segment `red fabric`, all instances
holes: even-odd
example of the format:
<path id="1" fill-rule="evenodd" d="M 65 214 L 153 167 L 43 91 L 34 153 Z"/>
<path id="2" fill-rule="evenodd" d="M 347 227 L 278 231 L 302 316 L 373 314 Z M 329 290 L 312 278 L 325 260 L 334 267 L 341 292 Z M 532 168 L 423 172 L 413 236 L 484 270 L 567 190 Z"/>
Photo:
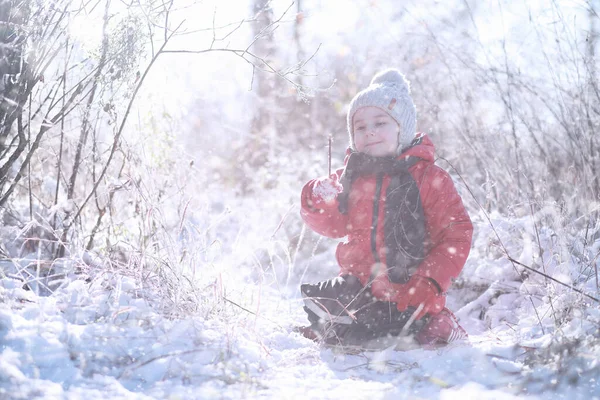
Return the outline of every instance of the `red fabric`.
<path id="1" fill-rule="evenodd" d="M 340 238 L 348 235 L 347 224 L 348 216 L 340 213 L 337 208 L 337 201 L 331 202 L 324 202 L 319 196 L 313 195 L 314 186 L 319 183 L 319 179 L 313 179 L 306 184 L 303 189 L 301 195 L 301 216 L 306 223 L 316 232 L 324 236 L 332 238 Z M 336 171 L 337 177 L 341 176 L 343 169 Z"/>
<path id="2" fill-rule="evenodd" d="M 339 176 L 335 173 L 330 175 L 332 176 L 316 179 L 312 188 L 312 193 L 310 198 L 312 209 L 320 209 L 327 207 L 327 203 L 336 204 L 336 196 L 341 193 L 343 188 L 339 182 Z"/>
<path id="3" fill-rule="evenodd" d="M 396 302 L 398 311 L 404 311 L 409 307 L 413 307 L 417 308 L 423 306 L 416 318 L 417 320 L 428 314 L 437 314 L 444 308 L 445 302 L 445 297 L 428 278 L 421 277 L 420 275 L 413 275 L 409 281 L 403 285 L 402 290 L 399 290 L 393 301 Z"/>
<path id="4" fill-rule="evenodd" d="M 413 275 L 432 278 L 438 283 L 443 293 L 447 290 L 453 280 L 461 272 L 470 250 L 473 226 L 450 176 L 445 171 L 434 164 L 434 147 L 427 135 L 421 134 L 421 141 L 398 157 L 415 156 L 421 159 L 409 169 L 419 189 L 424 214 L 427 233 L 426 256 Z M 367 284 L 373 268 L 377 269 L 378 281 L 384 282 L 388 294 L 381 292 L 373 294 L 382 300 L 393 301 L 397 295 L 405 290 L 404 285 L 389 282 L 385 265 L 376 265 L 371 248 L 371 233 L 376 185 L 375 176 L 363 176 L 356 179 L 351 188 L 349 199 L 349 213 L 345 215 L 339 212 L 337 202 L 315 206 L 312 191 L 317 180 L 311 180 L 304 186 L 301 196 L 301 217 L 314 231 L 327 237 L 336 238 L 347 236 L 347 240 L 339 244 L 336 251 L 336 257 L 341 269 L 340 274 L 349 274 L 357 276 L 363 284 Z M 383 229 L 384 223 L 384 213 L 379 211 L 376 238 L 376 250 L 381 263 L 385 264 L 386 252 Z M 379 209 L 384 211 L 386 190 L 390 182 L 390 176 L 385 175 L 383 181 Z M 344 169 L 340 169 L 336 172 L 339 177 Z"/>
<path id="5" fill-rule="evenodd" d="M 456 317 L 451 311 L 446 308 L 444 308 L 441 312 L 431 317 L 424 327 L 417 333 L 416 338 L 417 342 L 426 348 L 433 348 L 446 345 L 455 341 L 464 340 L 468 338 L 468 334 L 459 323 Z"/>

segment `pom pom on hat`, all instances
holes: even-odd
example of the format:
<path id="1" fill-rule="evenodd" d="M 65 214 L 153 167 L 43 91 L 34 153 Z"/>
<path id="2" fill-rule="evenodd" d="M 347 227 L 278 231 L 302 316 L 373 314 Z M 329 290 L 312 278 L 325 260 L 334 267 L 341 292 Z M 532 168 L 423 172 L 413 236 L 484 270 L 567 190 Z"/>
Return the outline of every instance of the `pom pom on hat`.
<path id="1" fill-rule="evenodd" d="M 402 73 L 395 69 L 388 69 L 380 72 L 375 75 L 372 79 L 370 85 L 382 84 L 383 85 L 394 85 L 398 86 L 399 90 L 403 91 L 405 90 L 406 94 L 410 94 L 410 85 Z"/>
<path id="2" fill-rule="evenodd" d="M 416 132 L 416 109 L 410 94 L 410 84 L 403 74 L 398 69 L 386 69 L 378 73 L 373 77 L 369 86 L 357 94 L 350 103 L 350 107 L 347 116 L 347 125 L 350 138 L 351 149 L 355 149 L 353 126 L 353 119 L 354 115 L 359 108 L 369 106 L 374 106 L 383 110 L 387 113 L 400 125 L 401 129 L 399 136 L 398 155 L 401 150 L 412 142 Z"/>

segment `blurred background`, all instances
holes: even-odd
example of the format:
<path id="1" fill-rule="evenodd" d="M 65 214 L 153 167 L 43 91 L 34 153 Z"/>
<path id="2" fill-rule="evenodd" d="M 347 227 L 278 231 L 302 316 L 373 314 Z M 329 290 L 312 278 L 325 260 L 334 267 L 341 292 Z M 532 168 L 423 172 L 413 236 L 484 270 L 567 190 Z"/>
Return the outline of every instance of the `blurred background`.
<path id="1" fill-rule="evenodd" d="M 534 224 L 532 243 L 539 226 L 560 232 L 582 232 L 584 246 L 597 238 L 600 154 L 597 131 L 600 119 L 597 53 L 599 1 L 479 1 L 296 0 L 155 1 L 0 0 L 2 101 L 0 108 L 0 205 L 4 256 L 18 261 L 19 274 L 35 260 L 47 259 L 48 274 L 60 276 L 69 259 L 99 255 L 137 276 L 174 283 L 159 289 L 179 307 L 181 293 L 198 291 L 197 278 L 217 279 L 225 270 L 250 282 L 262 281 L 295 293 L 298 281 L 328 277 L 337 272 L 332 251 L 335 242 L 307 232 L 298 215 L 300 190 L 307 180 L 328 173 L 328 137 L 332 137 L 332 165 L 341 166 L 348 139 L 345 120 L 348 102 L 381 68 L 394 67 L 406 73 L 418 112 L 418 130 L 429 134 L 437 147 L 438 164 L 452 175 L 478 230 L 490 213 L 512 218 L 531 218 Z"/>

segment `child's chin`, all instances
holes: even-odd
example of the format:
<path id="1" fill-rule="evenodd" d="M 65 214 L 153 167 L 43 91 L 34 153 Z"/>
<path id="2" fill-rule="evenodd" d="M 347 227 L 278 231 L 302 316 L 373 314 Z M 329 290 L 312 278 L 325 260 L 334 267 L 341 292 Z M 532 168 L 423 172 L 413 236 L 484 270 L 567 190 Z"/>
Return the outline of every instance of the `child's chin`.
<path id="1" fill-rule="evenodd" d="M 377 151 L 365 151 L 365 153 L 373 157 L 382 157 L 394 155 L 394 153 L 390 151 L 385 151 L 379 150 Z"/>

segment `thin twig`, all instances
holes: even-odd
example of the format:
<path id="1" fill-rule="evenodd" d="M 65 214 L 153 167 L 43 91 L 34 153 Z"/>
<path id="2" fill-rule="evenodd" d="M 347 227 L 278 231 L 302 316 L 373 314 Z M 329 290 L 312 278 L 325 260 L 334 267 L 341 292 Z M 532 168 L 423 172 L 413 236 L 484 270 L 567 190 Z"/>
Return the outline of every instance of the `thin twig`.
<path id="1" fill-rule="evenodd" d="M 33 220 L 33 199 L 32 195 L 31 174 L 31 162 L 28 165 L 28 187 L 29 209 L 29 214 L 30 220 Z M 28 143 L 31 148 L 31 102 L 32 104 L 31 96 L 29 96 L 28 118 L 30 122 L 27 129 Z M 22 130 L 23 128 L 22 111 L 18 116 L 17 120 L 18 128 Z"/>
<path id="2" fill-rule="evenodd" d="M 328 177 L 330 177 L 332 173 L 331 171 L 331 167 L 332 149 L 332 135 L 330 134 L 328 138 Z"/>
<path id="3" fill-rule="evenodd" d="M 282 329 L 285 329 L 281 325 L 266 317 L 262 315 L 260 315 L 250 310 L 223 296 L 221 298 L 227 302 L 239 308 L 244 311 L 249 313 L 257 317 L 259 317 L 277 326 Z"/>
<path id="4" fill-rule="evenodd" d="M 281 219 L 276 228 L 272 234 L 270 238 L 270 240 L 273 240 L 276 234 L 279 230 L 283 224 L 283 223 L 294 206 L 294 204 L 292 204 L 288 209 Z"/>
<path id="5" fill-rule="evenodd" d="M 578 289 L 573 286 L 560 281 L 552 277 L 526 265 L 518 261 L 511 257 L 512 256 L 507 255 L 508 260 L 515 264 L 516 264 L 530 271 L 534 272 L 563 286 L 568 288 L 593 300 L 600 303 L 600 299 L 592 296 Z"/>
<path id="6" fill-rule="evenodd" d="M 535 216 L 533 208 L 533 202 L 530 202 L 530 209 L 532 217 L 532 221 L 536 235 L 537 243 L 538 243 L 539 255 L 541 259 L 541 265 L 544 272 L 546 274 L 546 269 L 543 255 L 543 251 L 539 234 L 539 231 L 535 220 Z M 549 295 L 549 303 L 552 310 L 552 314 L 554 319 L 556 324 L 557 323 L 555 310 L 552 299 Z M 542 331 L 544 331 L 543 327 L 540 319 L 540 326 L 542 327 Z M 530 299 L 533 306 L 533 302 L 530 295 Z M 537 316 L 537 309 L 534 308 Z M 539 314 L 538 317 L 539 320 Z"/>
<path id="7" fill-rule="evenodd" d="M 20 168 L 13 181 L 13 182 L 9 188 L 0 199 L 0 207 L 2 207 L 7 201 L 23 176 L 26 169 L 33 155 L 39 146 L 41 140 L 44 135 L 53 125 L 55 121 L 53 120 L 49 121 L 47 120 L 48 114 L 46 114 L 45 118 L 44 118 L 34 142 L 31 146 L 30 150 L 27 154 Z"/>
<path id="8" fill-rule="evenodd" d="M 60 180 L 62 168 L 62 163 L 64 140 L 65 119 L 63 118 L 60 125 L 60 137 L 59 152 L 58 156 L 57 165 L 56 186 L 54 200 L 54 206 L 57 206 L 60 187 Z M 69 44 L 69 39 L 67 36 L 67 40 L 65 48 L 66 53 L 65 58 L 65 62 L 64 69 L 62 77 L 62 88 L 63 92 L 62 101 L 62 108 L 64 108 L 65 103 L 67 70 L 68 62 L 70 57 Z M 54 213 L 52 228 L 56 230 L 56 225 L 57 213 Z"/>

